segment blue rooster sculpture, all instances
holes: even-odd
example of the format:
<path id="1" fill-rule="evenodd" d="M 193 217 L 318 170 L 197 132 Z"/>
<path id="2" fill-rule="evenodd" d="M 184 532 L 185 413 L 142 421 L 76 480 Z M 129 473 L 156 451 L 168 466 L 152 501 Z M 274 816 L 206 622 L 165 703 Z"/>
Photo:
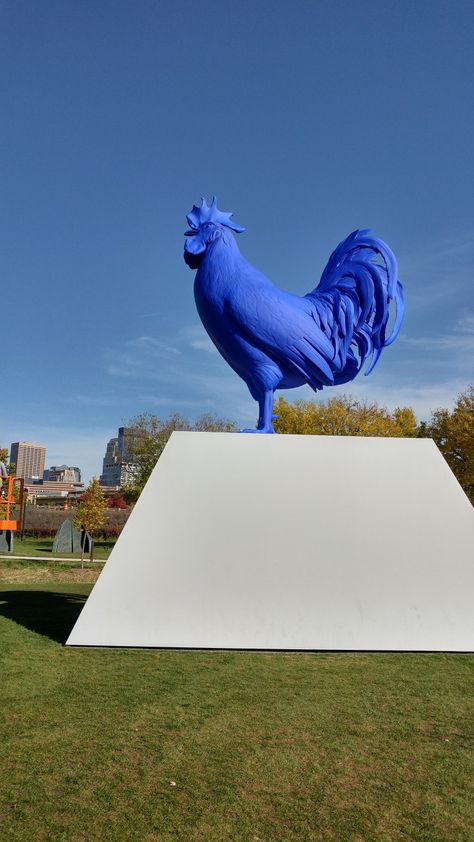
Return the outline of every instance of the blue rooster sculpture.
<path id="1" fill-rule="evenodd" d="M 392 343 L 399 332 L 404 312 L 402 285 L 398 279 L 396 259 L 388 246 L 368 230 L 356 230 L 340 243 L 332 254 L 316 288 L 302 297 L 280 290 L 241 255 L 233 233 L 246 230 L 232 221 L 232 214 L 219 211 L 215 196 L 210 207 L 204 199 L 187 216 L 189 227 L 183 257 L 190 268 L 197 271 L 194 286 L 196 306 L 206 331 L 226 361 L 246 383 L 259 408 L 257 429 L 246 432 L 273 433 L 273 402 L 275 389 L 288 389 L 308 384 L 315 390 L 348 382 L 356 377 L 367 359 L 372 358 L 365 374 L 372 371 L 384 347 Z M 390 305 L 395 300 L 396 316 L 390 336 L 385 337 Z"/>

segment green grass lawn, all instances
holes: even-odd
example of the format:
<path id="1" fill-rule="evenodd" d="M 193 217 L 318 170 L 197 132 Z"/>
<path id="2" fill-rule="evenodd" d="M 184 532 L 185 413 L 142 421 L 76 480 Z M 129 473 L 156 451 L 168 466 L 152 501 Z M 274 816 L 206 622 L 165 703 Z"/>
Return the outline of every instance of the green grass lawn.
<path id="1" fill-rule="evenodd" d="M 52 550 L 53 544 L 53 538 L 41 538 L 25 537 L 21 542 L 15 534 L 11 556 L 36 556 L 47 560 L 48 556 L 57 555 L 61 557 L 75 559 L 80 559 L 81 553 L 66 553 L 62 552 L 53 554 Z M 106 560 L 108 557 L 116 541 L 98 540 L 94 542 L 94 559 L 99 560 Z"/>
<path id="2" fill-rule="evenodd" d="M 470 655 L 298 654 L 64 648 L 63 644 L 92 586 L 65 581 L 68 571 L 58 572 L 58 582 L 2 583 L 0 593 L 1 676 L 0 693 L 3 728 L 0 757 L 0 838 L 7 840 L 85 840 L 185 842 L 205 841 L 276 842 L 331 840 L 338 842 L 424 842 L 471 842 L 474 838 L 474 657 Z"/>

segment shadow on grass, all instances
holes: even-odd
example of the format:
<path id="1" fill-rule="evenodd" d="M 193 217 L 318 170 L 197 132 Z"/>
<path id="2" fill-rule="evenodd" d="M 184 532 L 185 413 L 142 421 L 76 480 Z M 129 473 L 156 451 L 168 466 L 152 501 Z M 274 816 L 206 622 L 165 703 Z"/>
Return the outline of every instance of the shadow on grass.
<path id="1" fill-rule="evenodd" d="M 23 541 L 20 539 L 15 539 L 14 544 L 13 556 L 17 553 L 28 555 L 40 554 L 51 555 L 52 553 L 52 545 L 39 544 Z"/>
<path id="2" fill-rule="evenodd" d="M 66 641 L 87 599 L 87 595 L 44 591 L 15 590 L 0 591 L 0 615 L 5 617 L 37 633 L 62 644 Z"/>

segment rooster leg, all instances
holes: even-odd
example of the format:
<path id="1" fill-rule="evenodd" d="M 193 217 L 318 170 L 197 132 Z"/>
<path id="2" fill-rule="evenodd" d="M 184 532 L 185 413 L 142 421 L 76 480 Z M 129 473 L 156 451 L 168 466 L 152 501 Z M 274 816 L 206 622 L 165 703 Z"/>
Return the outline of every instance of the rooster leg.
<path id="1" fill-rule="evenodd" d="M 259 415 L 257 427 L 256 429 L 245 429 L 241 432 L 260 433 L 270 434 L 275 433 L 272 423 L 273 415 L 273 409 L 274 389 L 266 390 L 262 397 L 258 398 L 259 410 Z"/>
<path id="2" fill-rule="evenodd" d="M 272 423 L 273 415 L 273 411 L 274 389 L 265 391 L 263 398 L 259 399 L 259 418 L 257 428 L 259 432 L 270 433 L 275 433 Z"/>

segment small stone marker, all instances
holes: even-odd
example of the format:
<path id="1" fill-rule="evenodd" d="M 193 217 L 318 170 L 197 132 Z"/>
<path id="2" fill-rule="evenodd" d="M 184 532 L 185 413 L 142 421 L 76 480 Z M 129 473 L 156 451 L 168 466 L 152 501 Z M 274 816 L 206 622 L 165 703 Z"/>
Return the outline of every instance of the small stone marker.
<path id="1" fill-rule="evenodd" d="M 81 534 L 74 526 L 72 520 L 66 519 L 56 533 L 53 543 L 53 553 L 76 552 L 81 552 Z"/>

